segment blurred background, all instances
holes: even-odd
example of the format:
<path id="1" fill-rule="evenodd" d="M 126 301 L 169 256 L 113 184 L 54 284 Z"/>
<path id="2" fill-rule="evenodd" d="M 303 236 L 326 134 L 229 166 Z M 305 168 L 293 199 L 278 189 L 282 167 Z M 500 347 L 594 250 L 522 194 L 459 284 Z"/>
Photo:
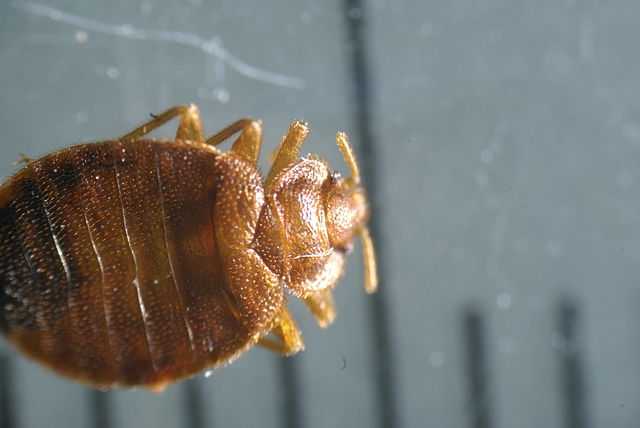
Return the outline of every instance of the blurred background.
<path id="1" fill-rule="evenodd" d="M 331 328 L 321 331 L 299 302 L 291 302 L 308 349 L 294 358 L 283 359 L 256 348 L 228 367 L 171 387 L 160 396 L 142 391 L 96 392 L 61 379 L 17 355 L 3 343 L 0 349 L 0 427 L 423 427 L 636 427 L 640 414 L 640 262 L 640 84 L 639 25 L 640 4 L 634 1 L 563 0 L 401 1 L 382 0 L 270 1 L 202 0 L 112 1 L 44 0 L 40 3 L 7 0 L 0 3 L 0 176 L 10 176 L 21 153 L 36 157 L 69 144 L 115 137 L 172 105 L 194 102 L 200 106 L 208 134 L 242 116 L 264 119 L 263 165 L 293 118 L 309 120 L 313 132 L 303 150 L 320 154 L 339 170 L 345 170 L 335 143 L 336 130 L 348 131 L 358 152 L 374 209 L 372 226 L 379 253 L 381 291 L 372 298 L 364 294 L 359 246 L 349 259 L 348 272 L 336 291 L 338 318 Z M 173 136 L 175 124 L 159 131 L 156 136 Z"/>

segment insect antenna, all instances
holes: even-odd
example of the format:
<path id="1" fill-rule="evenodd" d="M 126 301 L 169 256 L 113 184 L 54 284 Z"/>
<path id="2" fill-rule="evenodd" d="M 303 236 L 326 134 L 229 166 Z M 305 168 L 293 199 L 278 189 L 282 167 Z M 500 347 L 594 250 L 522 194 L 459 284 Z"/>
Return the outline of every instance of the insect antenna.
<path id="1" fill-rule="evenodd" d="M 374 245 L 368 228 L 364 225 L 359 231 L 362 247 L 364 270 L 364 285 L 365 291 L 369 294 L 374 293 L 377 289 L 378 283 L 376 262 Z M 348 140 L 347 136 L 343 131 L 336 134 L 336 142 L 341 153 L 346 163 L 350 170 L 351 174 L 345 181 L 350 188 L 360 185 L 361 180 L 359 168 L 352 148 Z"/>
<path id="2" fill-rule="evenodd" d="M 343 132 L 339 132 L 336 136 L 336 141 L 339 149 L 346 163 L 349 168 L 351 173 L 351 177 L 346 180 L 351 186 L 359 185 L 361 180 L 360 175 L 359 168 L 352 148 L 348 140 L 347 135 Z"/>

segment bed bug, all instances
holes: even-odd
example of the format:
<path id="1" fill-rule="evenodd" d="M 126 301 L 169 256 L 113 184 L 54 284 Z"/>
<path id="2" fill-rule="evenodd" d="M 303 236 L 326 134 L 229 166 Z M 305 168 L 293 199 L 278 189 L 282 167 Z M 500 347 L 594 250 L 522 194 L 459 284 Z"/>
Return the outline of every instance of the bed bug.
<path id="1" fill-rule="evenodd" d="M 299 151 L 310 129 L 304 122 L 293 122 L 277 150 L 270 170 L 264 181 L 256 167 L 262 140 L 261 122 L 242 118 L 206 140 L 196 105 L 174 107 L 116 140 L 71 146 L 36 160 L 27 160 L 24 167 L 0 187 L 0 327 L 8 340 L 26 355 L 62 375 L 102 389 L 120 386 L 142 386 L 158 391 L 170 383 L 230 362 L 256 344 L 286 356 L 304 349 L 301 335 L 287 307 L 286 294 L 302 299 L 322 328 L 329 325 L 335 317 L 332 289 L 344 270 L 344 260 L 354 238 L 360 237 L 363 247 L 366 291 L 374 292 L 377 284 L 373 244 L 366 226 L 369 211 L 356 160 L 345 134 L 337 133 L 337 143 L 351 174 L 344 179 L 316 156 L 300 157 Z M 176 117 L 180 119 L 175 140 L 144 139 L 148 133 Z M 229 151 L 220 151 L 216 146 L 238 134 Z"/>

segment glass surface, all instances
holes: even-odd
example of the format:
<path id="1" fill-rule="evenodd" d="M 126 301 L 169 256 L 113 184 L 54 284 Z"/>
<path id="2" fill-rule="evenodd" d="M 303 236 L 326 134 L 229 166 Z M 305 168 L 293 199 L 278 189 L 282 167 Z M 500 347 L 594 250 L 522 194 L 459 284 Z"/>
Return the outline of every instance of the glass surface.
<path id="1" fill-rule="evenodd" d="M 109 1 L 50 0 L 39 3 L 18 0 L 0 2 L 0 176 L 10 177 L 21 154 L 36 157 L 74 143 L 114 138 L 173 104 L 198 103 L 208 135 L 245 115 L 263 119 L 265 136 L 261 165 L 266 172 L 269 156 L 293 119 L 307 119 L 313 132 L 303 151 L 317 153 L 346 173 L 334 140 L 338 129 L 349 133 L 360 158 L 374 209 L 374 233 L 380 257 L 381 294 L 372 298 L 363 293 L 360 249 L 357 244 L 336 292 L 338 317 L 332 328 L 321 330 L 298 301 L 291 303 L 306 343 L 306 351 L 288 361 L 256 348 L 228 367 L 172 387 L 159 396 L 141 391 L 97 393 L 52 375 L 2 345 L 0 415 L 7 427 L 131 426 L 318 427 L 354 426 L 459 427 L 635 427 L 640 397 L 639 279 L 640 275 L 640 101 L 637 2 L 461 0 L 443 2 L 366 0 L 290 1 L 173 0 Z M 174 122 L 153 135 L 172 137 Z"/>

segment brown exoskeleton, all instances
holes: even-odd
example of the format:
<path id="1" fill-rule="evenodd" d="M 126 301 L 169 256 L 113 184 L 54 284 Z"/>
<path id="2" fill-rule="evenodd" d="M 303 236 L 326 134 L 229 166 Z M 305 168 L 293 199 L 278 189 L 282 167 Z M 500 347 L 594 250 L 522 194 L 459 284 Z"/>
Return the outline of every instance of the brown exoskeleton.
<path id="1" fill-rule="evenodd" d="M 345 253 L 354 237 L 362 238 L 367 292 L 376 290 L 374 249 L 366 225 L 368 209 L 355 158 L 344 133 L 337 134 L 337 142 L 352 175 L 344 179 L 329 171 L 327 164 L 313 157 L 299 158 L 299 150 L 309 131 L 305 123 L 293 122 L 279 148 L 267 178 L 263 181 L 256 167 L 261 143 L 261 123 L 243 118 L 205 141 L 197 106 L 174 107 L 117 140 L 72 146 L 27 163 L 18 173 L 0 187 L 0 326 L 8 340 L 30 357 L 64 375 L 100 388 L 140 385 L 157 390 L 174 381 L 229 362 L 256 343 L 287 356 L 303 349 L 302 338 L 286 306 L 285 290 L 304 301 L 322 327 L 330 325 L 335 315 L 331 291 L 343 271 Z M 174 117 L 181 118 L 175 141 L 158 141 L 141 138 Z M 235 134 L 240 133 L 229 151 L 223 153 L 215 147 Z"/>

